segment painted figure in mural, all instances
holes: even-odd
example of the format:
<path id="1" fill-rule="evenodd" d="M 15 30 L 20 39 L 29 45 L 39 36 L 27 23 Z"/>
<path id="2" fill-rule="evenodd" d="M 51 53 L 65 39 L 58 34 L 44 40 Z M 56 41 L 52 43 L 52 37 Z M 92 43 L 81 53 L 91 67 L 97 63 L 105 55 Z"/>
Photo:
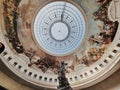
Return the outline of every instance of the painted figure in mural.
<path id="1" fill-rule="evenodd" d="M 66 72 L 65 65 L 67 65 L 66 62 L 65 64 L 63 60 L 62 62 L 60 62 L 58 73 L 59 86 L 58 87 L 57 86 L 58 90 L 72 90 L 72 88 L 71 88 L 69 83 L 65 75 L 65 70 Z"/>
<path id="2" fill-rule="evenodd" d="M 5 47 L 0 41 L 0 53 L 2 53 L 4 51 Z"/>

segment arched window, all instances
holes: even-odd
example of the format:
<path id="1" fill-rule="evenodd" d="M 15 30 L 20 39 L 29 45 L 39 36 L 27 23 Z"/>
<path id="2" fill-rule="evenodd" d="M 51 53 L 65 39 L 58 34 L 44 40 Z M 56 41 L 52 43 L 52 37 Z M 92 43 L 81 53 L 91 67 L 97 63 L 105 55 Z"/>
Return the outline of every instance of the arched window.
<path id="1" fill-rule="evenodd" d="M 3 43 L 0 42 L 0 53 L 2 53 L 4 51 L 5 47 L 3 44 Z"/>

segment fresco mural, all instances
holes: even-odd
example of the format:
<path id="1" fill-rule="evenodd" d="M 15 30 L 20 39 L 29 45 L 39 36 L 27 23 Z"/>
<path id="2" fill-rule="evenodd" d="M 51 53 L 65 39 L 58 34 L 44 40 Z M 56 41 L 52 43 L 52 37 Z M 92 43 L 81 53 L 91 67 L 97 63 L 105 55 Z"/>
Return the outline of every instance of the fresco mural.
<path id="1" fill-rule="evenodd" d="M 13 48 L 17 51 L 15 52 L 22 53 L 23 53 L 23 47 L 20 42 L 18 37 L 17 30 L 17 21 L 16 21 L 18 13 L 17 12 L 17 8 L 19 4 L 20 0 L 16 1 L 18 0 L 12 1 L 14 0 L 6 0 L 3 2 L 4 8 L 4 12 L 3 12 L 5 23 L 6 31 L 6 35 L 5 36 L 10 40 L 8 41 L 12 44 Z"/>
<path id="2" fill-rule="evenodd" d="M 104 54 L 107 49 L 114 39 L 115 35 L 116 35 L 117 29 L 119 23 L 110 21 L 108 17 L 108 8 L 112 0 L 72 0 L 75 2 L 79 4 L 83 9 L 87 17 L 88 21 L 88 34 L 86 37 L 87 39 L 84 43 L 79 49 L 78 51 L 72 54 L 65 56 L 53 56 L 46 53 L 39 48 L 36 44 L 32 35 L 33 28 L 32 24 L 35 14 L 35 12 L 39 7 L 40 6 L 39 0 L 4 0 L 3 2 L 4 10 L 3 14 L 4 16 L 5 30 L 6 28 L 5 37 L 7 42 L 8 40 L 9 45 L 12 45 L 12 47 L 16 52 L 17 54 L 21 54 L 26 56 L 29 60 L 26 64 L 29 68 L 34 68 L 34 67 L 39 69 L 44 73 L 48 72 L 49 70 L 52 74 L 53 73 L 57 74 L 59 66 L 59 61 L 64 61 L 67 63 L 66 70 L 67 68 L 66 73 L 68 73 L 76 71 L 77 68 L 76 67 L 80 66 L 84 67 L 88 67 L 98 61 Z"/>

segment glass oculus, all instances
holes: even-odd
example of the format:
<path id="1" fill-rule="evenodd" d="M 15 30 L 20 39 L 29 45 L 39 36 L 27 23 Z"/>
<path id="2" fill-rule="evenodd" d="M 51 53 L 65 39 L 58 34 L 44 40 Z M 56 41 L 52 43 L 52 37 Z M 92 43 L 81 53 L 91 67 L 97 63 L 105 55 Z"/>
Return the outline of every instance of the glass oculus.
<path id="1" fill-rule="evenodd" d="M 83 13 L 83 12 L 80 7 L 78 7 L 73 4 L 69 2 L 63 1 L 55 1 L 47 4 L 38 11 L 34 19 L 33 30 L 34 28 L 33 32 L 35 40 L 43 51 L 52 55 L 59 56 L 64 56 L 73 53 L 80 45 L 84 38 L 86 31 L 86 24 L 85 17 Z"/>

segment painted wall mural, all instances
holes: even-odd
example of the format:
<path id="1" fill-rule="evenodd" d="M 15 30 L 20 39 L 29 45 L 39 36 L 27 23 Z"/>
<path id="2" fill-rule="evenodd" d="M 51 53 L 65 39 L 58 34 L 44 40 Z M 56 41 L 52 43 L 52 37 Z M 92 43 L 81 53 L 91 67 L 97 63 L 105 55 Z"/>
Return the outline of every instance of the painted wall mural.
<path id="1" fill-rule="evenodd" d="M 79 49 L 79 50 L 72 54 L 65 56 L 53 56 L 46 53 L 40 49 L 36 43 L 35 44 L 34 38 L 32 35 L 33 28 L 32 24 L 35 15 L 35 11 L 39 8 L 39 0 L 5 0 L 3 1 L 4 13 L 3 11 L 4 18 L 4 22 L 6 31 L 5 31 L 4 35 L 8 43 L 16 52 L 18 54 L 26 56 L 26 57 L 30 60 L 26 62 L 26 65 L 31 68 L 36 68 L 40 70 L 44 73 L 49 72 L 57 74 L 58 71 L 59 61 L 65 61 L 67 64 L 66 69 L 67 69 L 66 73 L 75 72 L 73 71 L 77 70 L 77 67 L 88 67 L 98 61 L 104 54 L 107 49 L 114 39 L 115 35 L 116 35 L 117 29 L 119 23 L 117 22 L 110 21 L 108 17 L 108 8 L 112 0 L 72 0 L 75 2 L 79 4 L 83 9 L 87 17 L 88 21 L 88 34 L 86 37 L 87 40 L 85 41 L 84 42 Z"/>

